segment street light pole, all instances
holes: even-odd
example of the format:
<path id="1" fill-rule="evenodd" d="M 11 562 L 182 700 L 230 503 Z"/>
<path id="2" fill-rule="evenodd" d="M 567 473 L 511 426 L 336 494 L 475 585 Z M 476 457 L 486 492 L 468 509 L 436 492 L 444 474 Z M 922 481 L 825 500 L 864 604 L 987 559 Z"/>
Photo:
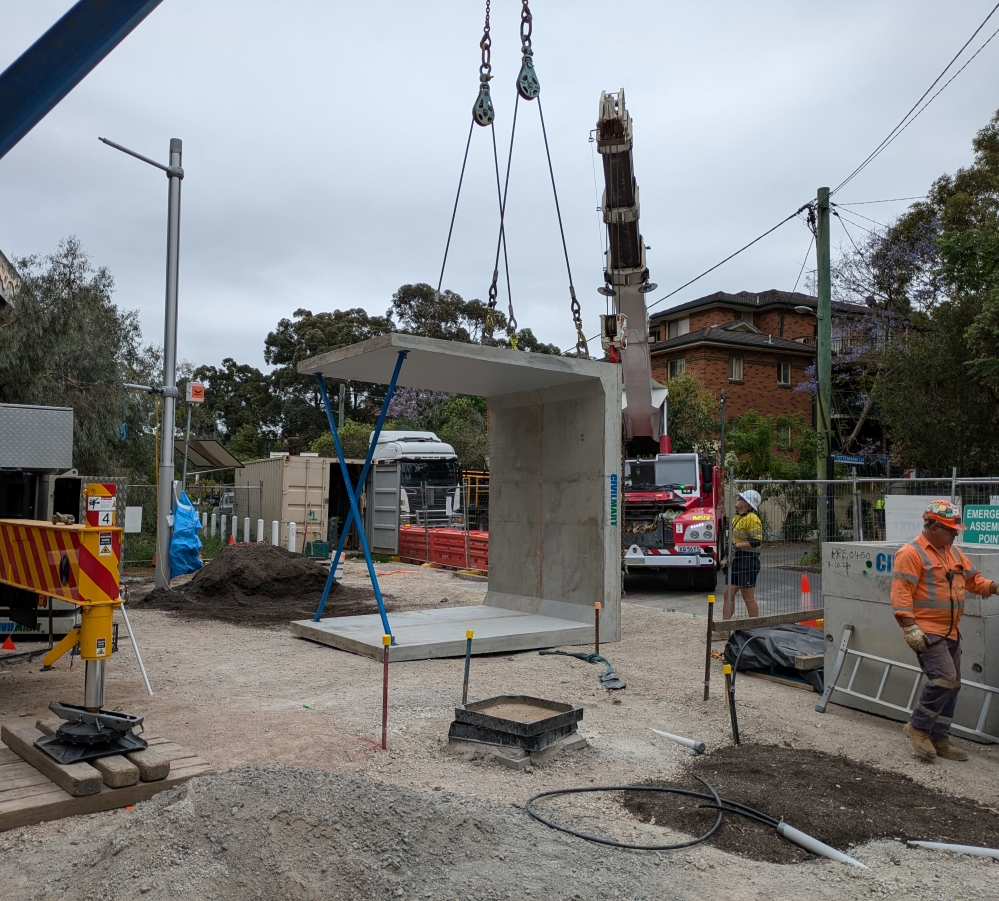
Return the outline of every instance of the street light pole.
<path id="1" fill-rule="evenodd" d="M 104 143 L 164 171 L 169 180 L 167 244 L 162 416 L 161 443 L 157 498 L 158 503 L 155 582 L 156 588 L 168 588 L 170 579 L 169 552 L 171 530 L 168 518 L 172 512 L 174 469 L 174 422 L 177 396 L 176 375 L 181 184 L 184 174 L 182 166 L 182 140 L 174 138 L 170 140 L 170 161 L 168 167 L 105 138 L 98 138 Z"/>

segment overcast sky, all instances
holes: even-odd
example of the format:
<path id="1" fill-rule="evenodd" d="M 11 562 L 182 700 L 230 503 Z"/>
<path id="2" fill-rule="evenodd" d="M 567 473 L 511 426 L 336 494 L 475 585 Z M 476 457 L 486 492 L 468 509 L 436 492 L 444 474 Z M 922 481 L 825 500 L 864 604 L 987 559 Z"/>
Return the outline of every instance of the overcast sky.
<path id="1" fill-rule="evenodd" d="M 172 136 L 184 141 L 179 358 L 214 365 L 227 356 L 262 367 L 265 334 L 300 307 L 318 311 L 358 307 L 383 315 L 400 284 L 437 281 L 478 79 L 483 2 L 335 2 L 331 0 L 166 0 L 0 163 L 0 247 L 8 256 L 50 253 L 64 236 L 77 235 L 95 263 L 108 266 L 116 279 L 116 303 L 139 312 L 146 341 L 162 344 L 167 184 L 164 174 L 97 142 L 102 135 L 165 162 Z M 836 185 L 875 147 L 918 98 L 994 5 L 992 0 L 844 0 L 822 5 L 797 0 L 685 4 L 634 0 L 534 0 L 534 49 L 572 270 L 588 336 L 597 333 L 603 265 L 590 134 L 601 91 L 624 87 L 635 130 L 635 167 L 641 194 L 641 224 L 657 300 L 793 212 L 823 185 Z M 519 324 L 566 349 L 574 343 L 566 278 L 536 106 L 521 104 L 510 182 L 507 228 L 514 302 Z M 887 151 L 835 198 L 846 203 L 923 194 L 934 178 L 971 162 L 970 141 L 999 105 L 998 37 Z M 488 131 L 476 128 L 444 284 L 467 298 L 487 298 L 499 221 Z M 792 288 L 809 245 L 809 231 L 796 220 L 655 310 L 713 292 Z M 519 62 L 519 1 L 492 0 L 493 94 L 502 155 L 508 142 Z M 72 5 L 68 0 L 0 0 L 0 71 L 12 62 Z M 905 203 L 856 207 L 857 212 L 883 223 Z M 974 46 L 999 27 L 998 13 Z M 834 225 L 833 254 L 845 235 Z"/>

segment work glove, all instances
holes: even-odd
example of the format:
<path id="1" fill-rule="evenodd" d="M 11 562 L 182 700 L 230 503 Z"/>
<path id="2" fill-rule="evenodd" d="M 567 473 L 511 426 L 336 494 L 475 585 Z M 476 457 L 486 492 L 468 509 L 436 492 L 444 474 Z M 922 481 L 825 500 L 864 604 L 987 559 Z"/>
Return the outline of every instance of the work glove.
<path id="1" fill-rule="evenodd" d="M 911 649 L 918 654 L 924 653 L 928 647 L 927 637 L 918 625 L 913 624 L 903 628 L 903 633 L 904 639 Z"/>

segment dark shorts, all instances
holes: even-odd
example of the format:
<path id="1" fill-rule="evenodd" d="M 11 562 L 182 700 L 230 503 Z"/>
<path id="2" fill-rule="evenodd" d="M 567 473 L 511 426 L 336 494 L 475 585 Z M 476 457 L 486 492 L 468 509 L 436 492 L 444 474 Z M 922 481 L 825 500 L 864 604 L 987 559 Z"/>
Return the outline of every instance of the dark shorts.
<path id="1" fill-rule="evenodd" d="M 755 587 L 761 564 L 759 554 L 743 552 L 739 551 L 734 557 L 731 567 L 731 584 L 740 587 Z"/>

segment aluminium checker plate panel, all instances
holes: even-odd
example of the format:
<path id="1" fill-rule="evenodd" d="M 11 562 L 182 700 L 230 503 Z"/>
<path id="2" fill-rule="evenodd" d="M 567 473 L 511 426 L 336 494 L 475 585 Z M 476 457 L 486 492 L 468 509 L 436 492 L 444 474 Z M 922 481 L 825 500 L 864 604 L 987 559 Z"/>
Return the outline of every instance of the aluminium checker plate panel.
<path id="1" fill-rule="evenodd" d="M 72 468 L 73 440 L 73 409 L 67 408 L 6 404 L 0 404 L 0 469 L 61 472 Z"/>

